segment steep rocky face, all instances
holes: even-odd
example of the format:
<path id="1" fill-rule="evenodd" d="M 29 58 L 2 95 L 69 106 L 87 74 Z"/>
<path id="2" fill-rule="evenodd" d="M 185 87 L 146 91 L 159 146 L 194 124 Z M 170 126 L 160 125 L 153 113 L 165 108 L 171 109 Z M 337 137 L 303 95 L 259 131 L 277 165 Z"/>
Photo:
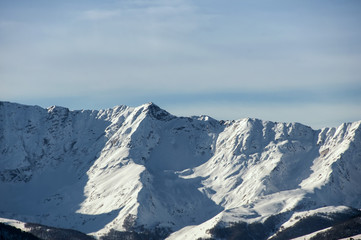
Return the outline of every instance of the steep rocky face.
<path id="1" fill-rule="evenodd" d="M 193 239 L 210 236 L 207 230 L 217 226 L 227 227 L 232 222 L 261 223 L 273 216 L 279 216 L 269 232 L 269 236 L 292 226 L 298 221 L 297 215 L 307 216 L 330 211 L 343 212 L 348 211 L 348 207 L 361 208 L 360 194 L 361 170 L 361 122 L 348 123 L 336 128 L 315 130 L 298 123 L 277 123 L 248 118 L 235 121 L 217 121 L 207 116 L 186 118 L 174 116 L 152 103 L 134 108 L 123 106 L 97 111 L 73 111 L 60 107 L 52 107 L 45 109 L 5 102 L 0 102 L 0 217 L 11 218 L 59 227 L 71 228 L 98 236 L 105 234 L 111 230 L 124 231 L 142 231 L 146 229 L 162 229 L 172 233 L 168 238 Z M 329 209 L 324 206 L 348 206 Z"/>

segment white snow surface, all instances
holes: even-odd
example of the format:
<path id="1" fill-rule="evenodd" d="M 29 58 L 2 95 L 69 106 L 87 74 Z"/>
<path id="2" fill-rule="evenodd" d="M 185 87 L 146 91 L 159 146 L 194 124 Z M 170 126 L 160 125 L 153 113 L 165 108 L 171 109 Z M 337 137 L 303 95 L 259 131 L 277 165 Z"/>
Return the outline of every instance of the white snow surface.
<path id="1" fill-rule="evenodd" d="M 25 226 L 26 223 L 16 220 L 12 219 L 0 218 L 0 223 L 3 223 L 14 227 L 22 230 L 23 231 L 28 231 L 28 230 Z"/>
<path id="2" fill-rule="evenodd" d="M 218 224 L 226 226 L 231 222 L 262 222 L 272 215 L 287 213 L 282 225 L 286 228 L 291 226 L 297 216 L 314 211 L 343 211 L 349 207 L 361 209 L 361 121 L 343 124 L 337 128 L 325 128 L 317 131 L 298 123 L 278 123 L 249 118 L 233 121 L 218 121 L 207 116 L 191 117 L 175 117 L 152 103 L 134 107 L 121 106 L 99 111 L 71 111 L 66 108 L 54 106 L 47 109 L 0 101 L 0 217 L 27 222 L 34 222 L 51 226 L 75 229 L 99 237 L 112 229 L 126 231 L 124 221 L 134 227 L 154 228 L 159 227 L 169 228 L 173 232 L 168 239 L 194 239 L 210 236 L 207 230 Z"/>

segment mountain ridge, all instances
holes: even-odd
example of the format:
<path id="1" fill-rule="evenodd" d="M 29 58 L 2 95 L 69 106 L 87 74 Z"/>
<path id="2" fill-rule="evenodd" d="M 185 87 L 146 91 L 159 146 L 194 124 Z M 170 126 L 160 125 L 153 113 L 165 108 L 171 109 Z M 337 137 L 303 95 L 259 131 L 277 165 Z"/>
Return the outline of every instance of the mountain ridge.
<path id="1" fill-rule="evenodd" d="M 170 239 L 192 239 L 211 236 L 208 230 L 216 226 L 228 227 L 233 222 L 262 223 L 272 216 L 283 214 L 268 237 L 291 226 L 290 221 L 297 222 L 296 215 L 332 206 L 340 213 L 351 207 L 361 209 L 361 202 L 357 196 L 361 195 L 361 190 L 357 183 L 361 181 L 360 175 L 361 149 L 361 121 L 343 124 L 336 128 L 325 128 L 316 130 L 298 123 L 278 123 L 250 118 L 231 121 L 217 121 L 207 116 L 189 117 L 176 117 L 151 102 L 137 107 L 119 106 L 103 110 L 80 110 L 72 111 L 66 108 L 54 106 L 46 109 L 0 101 L 0 192 L 5 193 L 1 201 L 0 217 L 9 218 L 66 228 L 71 228 L 100 237 L 112 231 L 141 231 L 145 229 L 165 229 L 171 233 Z"/>

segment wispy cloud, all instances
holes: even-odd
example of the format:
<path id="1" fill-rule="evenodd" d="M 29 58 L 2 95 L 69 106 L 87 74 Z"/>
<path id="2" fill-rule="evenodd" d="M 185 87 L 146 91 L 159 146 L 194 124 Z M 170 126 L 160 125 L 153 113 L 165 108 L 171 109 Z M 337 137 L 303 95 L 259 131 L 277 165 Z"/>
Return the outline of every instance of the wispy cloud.
<path id="1" fill-rule="evenodd" d="M 119 16 L 120 12 L 119 10 L 86 10 L 81 17 L 84 19 L 93 20 L 109 19 L 115 17 L 115 16 Z"/>
<path id="2" fill-rule="evenodd" d="M 286 1 L 267 2 L 241 1 L 229 1 L 225 3 L 217 1 L 170 1 L 166 0 L 150 1 L 137 1 L 124 0 L 107 2 L 90 1 L 85 4 L 69 1 L 61 1 L 43 4 L 35 1 L 34 5 L 0 2 L 0 96 L 7 100 L 32 99 L 48 102 L 76 97 L 73 106 L 69 106 L 69 101 L 64 100 L 64 105 L 75 108 L 87 107 L 75 104 L 87 102 L 104 107 L 120 104 L 136 105 L 148 101 L 154 101 L 162 105 L 187 109 L 189 105 L 210 106 L 219 100 L 236 108 L 236 104 L 250 106 L 263 112 L 262 103 L 284 104 L 286 110 L 292 104 L 303 104 L 330 106 L 338 101 L 348 105 L 361 100 L 351 87 L 359 86 L 361 73 L 361 35 L 358 29 L 361 18 L 358 12 L 360 5 L 353 1 L 343 5 L 333 2 L 324 7 L 320 2 L 294 3 Z"/>

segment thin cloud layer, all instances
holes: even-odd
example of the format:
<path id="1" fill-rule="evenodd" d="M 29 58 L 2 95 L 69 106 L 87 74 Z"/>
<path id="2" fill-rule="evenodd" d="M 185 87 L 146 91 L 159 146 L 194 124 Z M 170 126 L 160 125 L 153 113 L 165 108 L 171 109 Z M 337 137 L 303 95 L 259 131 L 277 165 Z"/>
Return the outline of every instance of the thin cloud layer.
<path id="1" fill-rule="evenodd" d="M 88 10 L 86 11 L 85 11 L 83 16 L 82 17 L 83 19 L 94 20 L 109 19 L 118 16 L 120 13 L 120 11 L 116 10 Z"/>
<path id="2" fill-rule="evenodd" d="M 162 1 L 113 1 L 100 3 L 96 1 L 64 1 L 53 3 L 38 1 L 27 2 L 1 1 L 0 6 L 0 93 L 1 99 L 45 106 L 56 104 L 76 108 L 103 108 L 121 104 L 136 105 L 148 101 L 153 101 L 160 105 L 186 114 L 189 104 L 200 105 L 199 109 L 211 109 L 215 102 L 221 102 L 237 108 L 237 104 L 247 105 L 253 109 L 263 111 L 265 103 L 274 103 L 282 109 L 292 108 L 292 104 L 328 108 L 339 101 L 352 112 L 361 112 L 356 102 L 360 102 L 359 95 L 353 93 L 352 89 L 360 89 L 361 79 L 361 34 L 359 28 L 361 5 L 358 1 L 339 2 L 333 1 L 326 4 L 310 1 L 299 3 L 283 1 L 226 1 Z M 270 111 L 264 118 L 271 119 L 278 113 L 277 119 L 289 119 L 285 111 Z M 347 114 L 341 119 L 336 108 L 333 115 L 338 121 L 347 121 Z M 315 115 L 308 115 L 309 124 L 320 120 Z M 301 97 L 295 97 L 290 93 L 306 93 Z M 223 113 L 227 116 L 234 116 L 229 108 L 229 114 Z M 323 120 L 327 123 L 337 120 Z"/>

